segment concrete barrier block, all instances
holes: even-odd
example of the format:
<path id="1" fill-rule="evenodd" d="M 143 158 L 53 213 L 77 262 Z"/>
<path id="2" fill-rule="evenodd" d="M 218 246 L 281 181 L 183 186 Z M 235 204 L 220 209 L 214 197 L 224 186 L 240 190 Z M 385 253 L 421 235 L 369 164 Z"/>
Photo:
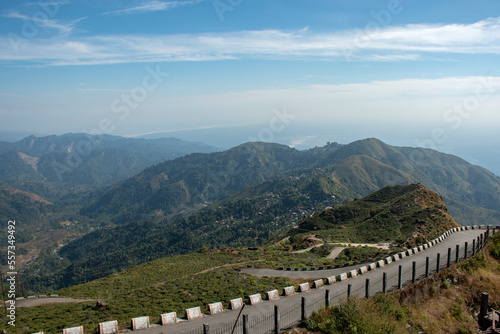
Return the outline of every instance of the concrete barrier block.
<path id="1" fill-rule="evenodd" d="M 358 274 L 357 270 L 352 270 L 348 273 L 350 273 L 350 277 L 353 278 L 357 277 L 358 275 Z"/>
<path id="2" fill-rule="evenodd" d="M 336 281 L 336 277 L 334 276 L 330 276 L 332 277 L 327 277 L 326 280 L 327 280 L 327 284 L 331 285 L 335 283 Z"/>
<path id="3" fill-rule="evenodd" d="M 50 297 L 53 298 L 57 298 L 60 296 L 57 294 L 51 294 Z"/>
<path id="4" fill-rule="evenodd" d="M 35 299 L 38 297 L 34 295 L 31 295 L 26 298 L 28 299 Z"/>
<path id="5" fill-rule="evenodd" d="M 238 298 L 230 300 L 230 306 L 231 310 L 237 310 L 242 308 L 243 306 L 243 299 L 241 298 Z"/>
<path id="6" fill-rule="evenodd" d="M 419 247 L 417 248 L 419 252 L 423 251 L 424 249 L 423 245 L 419 245 L 421 246 L 417 246 Z"/>
<path id="7" fill-rule="evenodd" d="M 392 263 L 393 260 L 392 257 L 386 257 L 385 260 L 386 264 L 388 264 Z"/>
<path id="8" fill-rule="evenodd" d="M 118 323 L 115 319 L 114 321 L 110 321 L 99 323 L 98 328 L 100 334 L 117 334 L 118 332 Z"/>
<path id="9" fill-rule="evenodd" d="M 359 274 L 364 274 L 368 271 L 368 267 L 367 266 L 363 266 L 359 268 Z"/>
<path id="10" fill-rule="evenodd" d="M 302 292 L 306 292 L 310 290 L 310 284 L 307 282 L 299 284 L 299 291 Z"/>
<path id="11" fill-rule="evenodd" d="M 293 286 L 287 286 L 289 287 L 284 287 L 284 294 L 285 296 L 289 296 L 295 294 L 295 287 Z"/>
<path id="12" fill-rule="evenodd" d="M 402 259 L 406 257 L 406 253 L 404 252 L 400 252 L 402 253 L 399 253 L 400 258 Z"/>
<path id="13" fill-rule="evenodd" d="M 194 307 L 185 310 L 186 314 L 186 318 L 189 320 L 197 319 L 202 317 L 202 315 L 200 307 Z"/>
<path id="14" fill-rule="evenodd" d="M 348 274 L 346 273 L 341 273 L 339 276 L 339 281 L 344 281 L 348 279 Z"/>
<path id="15" fill-rule="evenodd" d="M 39 295 L 38 298 L 47 298 L 47 295 Z"/>
<path id="16" fill-rule="evenodd" d="M 378 262 L 377 260 L 376 266 L 380 268 L 380 267 L 384 267 L 385 265 L 385 261 L 383 260 L 379 260 Z"/>
<path id="17" fill-rule="evenodd" d="M 144 316 L 142 317 L 132 318 L 131 322 L 131 326 L 133 331 L 137 330 L 146 329 L 150 327 L 150 321 L 148 316 Z"/>
<path id="18" fill-rule="evenodd" d="M 266 292 L 267 296 L 267 299 L 270 300 L 275 300 L 279 299 L 279 293 L 277 289 L 276 289 Z"/>
<path id="19" fill-rule="evenodd" d="M 208 305 L 209 309 L 209 312 L 211 315 L 215 314 L 224 312 L 223 311 L 223 307 L 222 302 L 215 302 L 217 303 L 212 303 Z"/>
<path id="20" fill-rule="evenodd" d="M 480 225 L 480 229 L 486 229 L 486 225 Z"/>
<path id="21" fill-rule="evenodd" d="M 393 261 L 396 262 L 400 260 L 399 254 L 396 254 L 392 256 Z"/>
<path id="22" fill-rule="evenodd" d="M 319 288 L 323 286 L 324 284 L 323 280 L 321 279 L 317 279 L 319 280 L 316 280 L 313 282 L 314 286 L 314 288 L 318 289 Z"/>
<path id="23" fill-rule="evenodd" d="M 418 247 L 414 247 L 413 250 L 412 248 L 413 254 L 417 254 L 419 252 Z"/>
<path id="24" fill-rule="evenodd" d="M 82 334 L 84 333 L 83 326 L 77 326 L 79 327 L 74 327 L 63 329 L 63 334 Z"/>
<path id="25" fill-rule="evenodd" d="M 258 293 L 249 296 L 249 301 L 251 305 L 255 305 L 262 302 L 262 297 L 260 293 Z"/>
<path id="26" fill-rule="evenodd" d="M 24 300 L 26 298 L 22 297 L 16 297 L 15 299 L 16 301 L 20 300 Z"/>
<path id="27" fill-rule="evenodd" d="M 177 316 L 176 312 L 168 312 L 170 313 L 161 314 L 161 325 L 165 325 L 174 324 L 177 322 Z"/>

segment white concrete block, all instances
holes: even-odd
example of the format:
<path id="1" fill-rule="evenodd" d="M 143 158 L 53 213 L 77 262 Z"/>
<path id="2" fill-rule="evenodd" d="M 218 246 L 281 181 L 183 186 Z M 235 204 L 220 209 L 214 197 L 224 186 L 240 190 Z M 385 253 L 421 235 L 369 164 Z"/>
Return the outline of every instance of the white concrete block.
<path id="1" fill-rule="evenodd" d="M 98 327 L 99 329 L 99 333 L 102 334 L 117 334 L 118 332 L 118 323 L 115 319 L 114 321 L 110 321 L 99 323 Z"/>
<path id="2" fill-rule="evenodd" d="M 215 302 L 217 303 L 212 303 L 208 305 L 210 314 L 213 315 L 213 314 L 222 313 L 223 311 L 223 307 L 222 302 Z"/>
<path id="3" fill-rule="evenodd" d="M 201 318 L 202 316 L 201 310 L 200 307 L 195 307 L 184 310 L 186 311 L 186 316 L 188 320 L 192 320 L 194 319 Z"/>
<path id="4" fill-rule="evenodd" d="M 177 321 L 177 316 L 176 312 L 168 312 L 170 313 L 161 314 L 161 323 L 162 325 L 175 324 Z"/>
<path id="5" fill-rule="evenodd" d="M 150 327 L 150 321 L 148 316 L 145 316 L 141 317 L 133 318 L 131 321 L 131 325 L 133 331 L 137 330 L 146 329 Z"/>

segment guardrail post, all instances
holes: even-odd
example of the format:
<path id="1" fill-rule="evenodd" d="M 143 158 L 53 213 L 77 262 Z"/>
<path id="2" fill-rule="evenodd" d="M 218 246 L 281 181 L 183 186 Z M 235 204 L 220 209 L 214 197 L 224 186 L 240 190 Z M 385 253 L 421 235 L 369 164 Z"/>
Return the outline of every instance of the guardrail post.
<path id="1" fill-rule="evenodd" d="M 456 261 L 454 262 L 458 263 L 459 262 L 460 246 L 458 245 L 456 245 Z"/>
<path id="2" fill-rule="evenodd" d="M 486 317 L 488 312 L 488 304 L 489 294 L 485 292 L 482 292 L 481 297 L 480 311 L 479 318 L 479 325 L 484 328 L 488 326 Z"/>
<path id="3" fill-rule="evenodd" d="M 365 298 L 369 298 L 370 296 L 370 279 L 366 279 L 365 288 Z"/>
<path id="4" fill-rule="evenodd" d="M 451 265 L 451 248 L 448 248 L 447 261 L 447 267 L 449 268 Z"/>
<path id="5" fill-rule="evenodd" d="M 327 289 L 325 291 L 325 305 L 327 308 L 330 307 L 330 291 L 331 290 Z"/>
<path id="6" fill-rule="evenodd" d="M 484 246 L 483 242 L 484 238 L 483 239 L 483 234 L 481 234 L 480 237 L 480 245 L 479 249 L 483 248 Z"/>
<path id="7" fill-rule="evenodd" d="M 436 273 L 439 273 L 440 271 L 440 253 L 438 253 L 437 256 L 436 269 Z"/>
<path id="8" fill-rule="evenodd" d="M 427 278 L 429 277 L 429 273 L 430 269 L 429 265 L 430 261 L 429 263 L 429 257 L 426 257 L 426 261 L 425 276 Z"/>
<path id="9" fill-rule="evenodd" d="M 401 289 L 402 287 L 402 265 L 399 265 L 398 278 L 398 289 Z"/>
<path id="10" fill-rule="evenodd" d="M 351 296 L 351 292 L 352 286 L 351 284 L 348 284 L 347 291 L 347 297 L 349 298 Z"/>
<path id="11" fill-rule="evenodd" d="M 383 272 L 383 288 L 382 288 L 384 295 L 387 291 L 387 273 L 385 272 Z"/>
<path id="12" fill-rule="evenodd" d="M 307 318 L 306 311 L 307 302 L 305 297 L 302 297 L 301 302 L 301 320 L 303 323 L 306 319 Z"/>
<path id="13" fill-rule="evenodd" d="M 274 305 L 274 332 L 275 334 L 279 334 L 280 330 L 280 318 L 279 307 L 278 305 Z"/>
<path id="14" fill-rule="evenodd" d="M 208 324 L 203 324 L 203 334 L 208 334 L 210 333 L 209 326 Z"/>
<path id="15" fill-rule="evenodd" d="M 413 261 L 412 264 L 412 283 L 415 283 L 416 279 L 416 261 Z"/>
<path id="16" fill-rule="evenodd" d="M 474 256 L 476 251 L 476 239 L 473 239 L 472 250 L 472 256 Z"/>
<path id="17" fill-rule="evenodd" d="M 248 316 L 249 315 L 245 314 L 243 316 L 243 334 L 249 334 L 249 325 Z"/>
<path id="18" fill-rule="evenodd" d="M 464 252 L 464 259 L 467 259 L 468 257 L 468 242 L 465 242 L 465 246 L 463 247 L 465 247 Z"/>

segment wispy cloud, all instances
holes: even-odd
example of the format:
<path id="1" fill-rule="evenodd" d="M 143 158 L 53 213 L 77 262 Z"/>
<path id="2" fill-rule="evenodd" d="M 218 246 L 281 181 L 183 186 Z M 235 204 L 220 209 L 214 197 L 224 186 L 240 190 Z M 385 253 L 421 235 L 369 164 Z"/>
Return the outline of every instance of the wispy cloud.
<path id="1" fill-rule="evenodd" d="M 67 36 L 71 34 L 74 30 L 77 23 L 85 19 L 85 17 L 72 20 L 68 22 L 63 22 L 59 20 L 47 18 L 43 18 L 39 16 L 28 16 L 15 11 L 9 13 L 2 16 L 4 17 L 14 19 L 20 19 L 20 20 L 33 22 L 37 26 L 46 29 L 53 29 L 57 30 L 60 36 Z"/>
<path id="2" fill-rule="evenodd" d="M 424 58 L 449 60 L 450 56 L 462 54 L 500 54 L 500 18 L 491 18 L 471 24 L 446 24 L 439 25 L 415 24 L 398 27 L 386 27 L 368 34 L 354 30 L 330 33 L 317 33 L 308 28 L 294 31 L 266 30 L 195 34 L 159 35 L 151 36 L 119 35 L 96 36 L 77 39 L 31 39 L 20 52 L 16 53 L 9 49 L 9 40 L 0 36 L 0 60 L 9 61 L 31 62 L 41 65 L 85 65 L 142 62 L 195 61 L 207 61 L 231 59 L 247 59 L 329 60 L 342 61 L 350 60 L 377 61 L 410 61 Z M 48 25 L 58 26 L 58 22 L 47 22 Z M 68 31 L 78 21 L 68 24 Z M 12 15 L 21 18 L 19 14 Z"/>
<path id="3" fill-rule="evenodd" d="M 118 10 L 106 12 L 104 15 L 128 15 L 168 10 L 173 8 L 186 5 L 191 5 L 200 2 L 204 0 L 180 1 L 166 1 L 150 0 L 152 1 L 147 1 L 140 4 L 136 6 Z"/>

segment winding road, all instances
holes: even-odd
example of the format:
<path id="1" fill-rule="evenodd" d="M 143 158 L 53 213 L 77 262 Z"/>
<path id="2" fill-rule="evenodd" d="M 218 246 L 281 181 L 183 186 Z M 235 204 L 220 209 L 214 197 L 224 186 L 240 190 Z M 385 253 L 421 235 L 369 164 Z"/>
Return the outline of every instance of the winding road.
<path id="1" fill-rule="evenodd" d="M 331 304 L 337 304 L 340 298 L 347 296 L 348 284 L 352 295 L 365 296 L 366 281 L 370 279 L 370 296 L 382 290 L 383 282 L 382 278 L 385 271 L 387 278 L 387 290 L 398 288 L 398 275 L 401 265 L 403 285 L 411 281 L 413 273 L 413 262 L 415 262 L 415 275 L 417 279 L 425 276 L 426 264 L 426 258 L 429 258 L 429 266 L 431 274 L 436 271 L 438 253 L 440 256 L 440 268 L 446 267 L 449 248 L 451 252 L 450 262 L 454 263 L 456 259 L 456 246 L 459 245 L 459 258 L 463 260 L 465 251 L 465 243 L 468 242 L 468 257 L 472 252 L 472 245 L 486 230 L 477 228 L 452 233 L 441 242 L 427 249 L 372 271 L 367 272 L 360 276 L 330 285 L 286 297 L 282 296 L 277 300 L 265 301 L 255 305 L 249 305 L 244 308 L 243 314 L 247 314 L 250 324 L 250 333 L 268 333 L 269 321 L 273 322 L 274 306 L 278 306 L 280 310 L 282 327 L 293 324 L 298 312 L 299 316 L 302 297 L 307 298 L 307 316 L 324 305 L 325 291 L 330 290 Z M 140 331 L 144 334 L 177 333 L 203 333 L 203 324 L 209 324 L 210 333 L 231 333 L 232 326 L 239 314 L 239 310 L 230 310 L 220 313 L 188 321 L 181 321 L 173 325 L 157 326 Z M 349 268 L 342 268 L 326 270 L 304 271 L 299 272 L 259 269 L 251 273 L 260 276 L 273 276 L 279 274 L 285 274 L 289 277 L 313 279 L 330 277 L 354 269 L 358 269 L 364 265 L 357 265 Z M 238 325 L 234 333 L 242 333 L 242 326 Z M 245 268 L 242 272 L 249 272 Z M 295 277 L 294 273 L 301 276 Z"/>

